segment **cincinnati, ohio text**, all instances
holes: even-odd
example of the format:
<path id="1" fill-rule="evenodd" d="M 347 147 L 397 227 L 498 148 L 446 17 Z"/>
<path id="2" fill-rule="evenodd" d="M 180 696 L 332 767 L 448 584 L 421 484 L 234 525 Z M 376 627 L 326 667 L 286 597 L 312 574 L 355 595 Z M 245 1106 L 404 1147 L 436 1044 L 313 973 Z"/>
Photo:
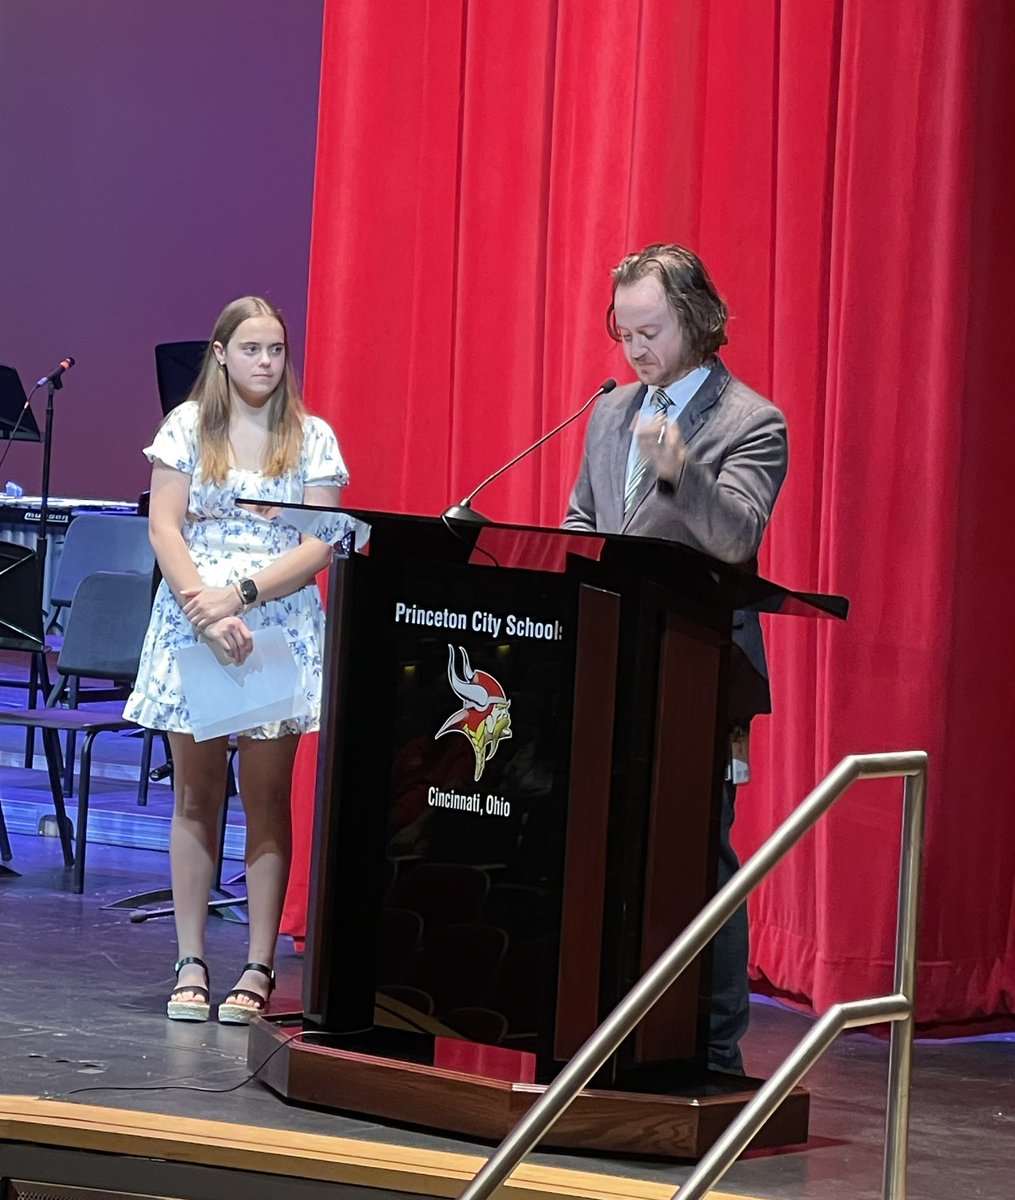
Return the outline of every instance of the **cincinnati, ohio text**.
<path id="1" fill-rule="evenodd" d="M 424 608 L 398 601 L 395 606 L 395 622 L 419 626 L 453 630 L 470 630 L 477 633 L 485 633 L 495 638 L 506 637 L 559 640 L 564 636 L 561 621 L 541 621 L 528 616 L 510 614 L 503 616 L 480 610 L 469 613 L 452 611 L 446 608 L 440 609 Z"/>
<path id="2" fill-rule="evenodd" d="M 488 794 L 484 799 L 479 792 L 465 794 L 452 791 L 443 791 L 432 785 L 428 792 L 428 806 L 474 813 L 480 815 L 508 817 L 511 810 L 510 802 L 500 795 Z"/>

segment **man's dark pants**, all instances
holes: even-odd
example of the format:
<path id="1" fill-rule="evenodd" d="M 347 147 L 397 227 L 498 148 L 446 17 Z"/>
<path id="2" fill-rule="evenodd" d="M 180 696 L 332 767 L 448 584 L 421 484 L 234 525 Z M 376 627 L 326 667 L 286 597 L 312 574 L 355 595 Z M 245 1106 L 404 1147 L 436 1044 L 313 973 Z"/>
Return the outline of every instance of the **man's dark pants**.
<path id="1" fill-rule="evenodd" d="M 745 903 L 716 935 L 713 941 L 712 991 L 708 1061 L 710 1066 L 729 1072 L 743 1073 L 743 1063 L 738 1043 L 748 1027 L 749 1019 L 748 957 L 749 943 L 747 908 Z M 719 851 L 718 884 L 722 887 L 740 866 L 730 841 L 735 812 L 736 786 L 727 780 L 723 785 L 721 831 Z"/>

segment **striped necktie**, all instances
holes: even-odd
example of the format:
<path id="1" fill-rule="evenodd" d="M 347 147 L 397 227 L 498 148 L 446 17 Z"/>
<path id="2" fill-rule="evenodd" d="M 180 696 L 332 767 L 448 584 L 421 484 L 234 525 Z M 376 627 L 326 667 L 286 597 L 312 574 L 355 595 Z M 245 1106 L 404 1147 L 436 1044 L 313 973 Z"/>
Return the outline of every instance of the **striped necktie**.
<path id="1" fill-rule="evenodd" d="M 625 514 L 630 511 L 635 497 L 643 481 L 647 465 L 643 456 L 639 454 L 631 469 L 625 488 Z M 665 415 L 673 403 L 663 388 L 657 388 L 652 397 L 652 415 Z"/>

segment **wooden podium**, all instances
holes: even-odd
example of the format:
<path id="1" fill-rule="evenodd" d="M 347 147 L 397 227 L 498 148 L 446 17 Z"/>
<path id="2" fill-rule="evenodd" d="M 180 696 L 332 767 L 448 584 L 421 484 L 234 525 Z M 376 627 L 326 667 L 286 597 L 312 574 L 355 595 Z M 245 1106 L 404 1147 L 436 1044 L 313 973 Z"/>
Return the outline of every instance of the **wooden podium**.
<path id="1" fill-rule="evenodd" d="M 501 526 L 450 525 L 440 519 L 365 512 L 352 514 L 372 526 L 368 546 L 332 566 L 302 1013 L 258 1018 L 251 1025 L 248 1062 L 273 1089 L 287 1099 L 497 1140 L 715 891 L 720 793 L 728 756 L 725 685 L 734 609 L 841 617 L 844 601 L 789 591 L 681 546 L 649 539 Z M 707 1071 L 709 965 L 706 953 L 677 982 L 565 1114 L 548 1140 L 553 1146 L 700 1157 L 761 1082 Z M 808 1094 L 797 1088 L 759 1137 L 758 1146 L 806 1141 Z"/>

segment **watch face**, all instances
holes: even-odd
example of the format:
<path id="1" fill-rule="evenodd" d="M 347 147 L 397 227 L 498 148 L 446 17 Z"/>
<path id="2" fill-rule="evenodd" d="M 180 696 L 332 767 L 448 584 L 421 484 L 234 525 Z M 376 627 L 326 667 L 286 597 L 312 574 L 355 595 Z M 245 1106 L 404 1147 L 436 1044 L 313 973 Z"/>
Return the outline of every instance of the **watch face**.
<path id="1" fill-rule="evenodd" d="M 240 589 L 244 603 L 251 604 L 256 600 L 258 594 L 256 585 L 249 579 L 245 579 L 240 582 Z"/>

